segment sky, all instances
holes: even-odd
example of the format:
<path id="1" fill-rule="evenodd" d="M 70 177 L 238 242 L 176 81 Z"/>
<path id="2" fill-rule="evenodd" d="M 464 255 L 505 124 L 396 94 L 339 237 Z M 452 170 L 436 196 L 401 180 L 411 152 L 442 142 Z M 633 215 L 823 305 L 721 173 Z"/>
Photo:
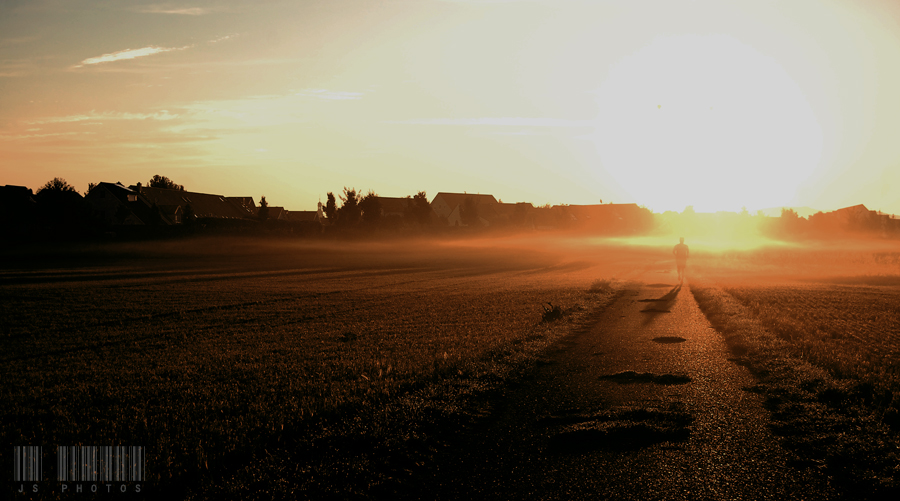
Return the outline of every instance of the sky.
<path id="1" fill-rule="evenodd" d="M 503 201 L 560 204 L 637 203 L 658 212 L 693 206 L 698 212 L 802 205 L 825 211 L 855 204 L 900 215 L 900 2 L 889 0 L 696 1 L 590 0 L 515 1 L 387 0 L 259 1 L 0 0 L 0 183 L 37 188 L 54 177 L 62 177 L 82 192 L 95 182 L 145 183 L 159 173 L 193 191 L 260 198 L 291 210 L 313 210 L 328 192 L 340 193 L 345 186 L 393 197 L 439 192 L 489 193 Z"/>

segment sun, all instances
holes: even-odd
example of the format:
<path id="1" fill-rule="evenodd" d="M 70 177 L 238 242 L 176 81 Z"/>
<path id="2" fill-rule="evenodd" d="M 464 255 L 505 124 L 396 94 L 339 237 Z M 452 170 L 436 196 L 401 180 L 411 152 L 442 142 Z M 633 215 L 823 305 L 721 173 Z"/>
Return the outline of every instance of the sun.
<path id="1" fill-rule="evenodd" d="M 807 179 L 818 164 L 822 153 L 822 130 L 802 91 L 778 63 L 732 37 L 721 35 L 686 35 L 655 38 L 653 42 L 612 67 L 597 93 L 599 112 L 594 138 L 601 164 L 636 201 L 656 211 L 679 210 L 691 204 L 699 211 L 738 210 L 742 207 L 759 208 L 790 204 L 799 185 Z"/>

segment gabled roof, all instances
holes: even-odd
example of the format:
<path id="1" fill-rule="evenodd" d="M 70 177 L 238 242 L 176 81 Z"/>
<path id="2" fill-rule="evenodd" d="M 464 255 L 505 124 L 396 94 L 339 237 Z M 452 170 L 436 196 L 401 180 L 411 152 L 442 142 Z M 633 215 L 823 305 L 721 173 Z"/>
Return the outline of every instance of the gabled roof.
<path id="1" fill-rule="evenodd" d="M 31 189 L 23 186 L 7 185 L 3 186 L 0 186 L 0 203 L 6 206 L 34 205 L 33 193 Z"/>
<path id="2" fill-rule="evenodd" d="M 867 212 L 869 211 L 864 204 L 859 204 L 857 205 L 851 206 L 835 210 L 834 212 Z"/>
<path id="3" fill-rule="evenodd" d="M 7 185 L 5 186 L 0 186 L 0 224 L 15 226 L 20 226 L 28 224 L 34 215 L 37 204 L 33 197 L 32 190 L 27 187 Z"/>
<path id="4" fill-rule="evenodd" d="M 435 197 L 436 200 L 440 196 L 449 207 L 453 208 L 463 203 L 468 198 L 472 199 L 476 205 L 489 204 L 496 204 L 498 203 L 494 196 L 489 194 L 478 194 L 456 193 L 439 192 Z"/>
<path id="5" fill-rule="evenodd" d="M 526 212 L 530 211 L 534 209 L 532 203 L 526 202 L 520 202 L 518 203 L 499 203 L 494 206 L 493 209 L 496 213 L 506 215 L 514 215 L 517 211 L 522 212 Z"/>
<path id="6" fill-rule="evenodd" d="M 256 214 L 257 207 L 254 201 L 253 197 L 225 197 L 225 199 L 232 203 L 237 205 L 252 214 Z"/>
<path id="7" fill-rule="evenodd" d="M 284 219 L 291 222 L 317 222 L 318 211 L 292 211 L 285 211 Z"/>
<path id="8" fill-rule="evenodd" d="M 287 212 L 284 207 L 278 206 L 268 206 L 268 216 L 267 214 L 268 219 L 273 220 L 283 219 L 284 214 Z"/>
<path id="9" fill-rule="evenodd" d="M 196 217 L 231 218 L 240 219 L 254 216 L 246 209 L 228 200 L 224 196 L 218 195 L 159 188 L 143 187 L 132 187 L 143 195 L 151 204 L 155 203 L 159 206 L 168 205 L 179 205 L 183 207 L 190 204 Z"/>
<path id="10" fill-rule="evenodd" d="M 380 205 L 382 214 L 402 214 L 406 211 L 410 204 L 412 199 L 411 198 L 389 197 L 380 197 L 376 197 Z"/>
<path id="11" fill-rule="evenodd" d="M 93 189 L 88 194 L 86 198 L 89 200 L 101 195 L 101 191 L 108 192 L 125 207 L 130 210 L 134 217 L 144 224 L 155 224 L 154 221 L 158 222 L 157 216 L 152 208 L 152 203 L 148 202 L 138 191 L 126 187 L 119 182 L 115 183 L 101 182 Z M 173 220 L 169 218 L 164 213 L 160 212 L 159 216 L 166 224 L 174 224 Z M 118 220 L 116 224 L 121 224 L 122 220 Z"/>

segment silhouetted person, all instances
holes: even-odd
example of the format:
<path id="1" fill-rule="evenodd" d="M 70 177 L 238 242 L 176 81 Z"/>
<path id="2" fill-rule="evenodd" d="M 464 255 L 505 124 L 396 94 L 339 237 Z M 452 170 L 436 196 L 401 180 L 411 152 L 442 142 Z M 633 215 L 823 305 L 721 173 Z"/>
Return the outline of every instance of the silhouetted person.
<path id="1" fill-rule="evenodd" d="M 674 246 L 673 251 L 676 261 L 679 283 L 682 283 L 684 278 L 684 271 L 689 254 L 689 250 L 688 246 L 684 244 L 684 236 L 679 238 L 680 243 Z"/>

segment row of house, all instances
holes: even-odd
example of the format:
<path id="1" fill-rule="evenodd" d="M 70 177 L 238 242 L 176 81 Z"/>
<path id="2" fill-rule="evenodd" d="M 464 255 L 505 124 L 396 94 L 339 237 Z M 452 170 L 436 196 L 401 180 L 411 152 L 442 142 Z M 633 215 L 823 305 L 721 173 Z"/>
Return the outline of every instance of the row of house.
<path id="1" fill-rule="evenodd" d="M 491 195 L 459 193 L 442 193 L 437 194 L 431 204 L 432 209 L 440 220 L 451 226 L 465 226 L 464 215 L 468 202 L 469 211 L 473 207 L 479 226 L 494 226 L 505 225 L 524 226 L 536 229 L 568 228 L 577 229 L 615 230 L 624 231 L 649 229 L 652 224 L 652 212 L 633 203 L 625 204 L 559 205 L 548 207 L 535 207 L 530 203 L 500 203 Z"/>
<path id="2" fill-rule="evenodd" d="M 535 207 L 530 203 L 500 203 L 493 195 L 439 192 L 430 203 L 432 222 L 450 226 L 467 226 L 498 227 L 509 226 L 545 229 L 563 228 L 623 232 L 647 231 L 657 222 L 650 211 L 635 204 L 564 205 Z M 259 219 L 260 208 L 251 196 L 229 196 L 135 185 L 126 187 L 121 183 L 102 182 L 92 187 L 83 200 L 93 222 L 108 227 L 182 224 L 187 217 L 240 220 Z M 809 216 L 809 222 L 821 227 L 882 227 L 892 234 L 895 227 L 900 228 L 900 220 L 868 209 L 863 204 Z M 23 215 L 34 211 L 36 197 L 29 188 L 8 185 L 0 188 L 0 222 L 23 221 Z M 320 202 L 317 210 L 295 211 L 278 206 L 269 206 L 267 220 L 329 225 Z M 378 197 L 382 217 L 397 220 L 407 220 L 413 210 L 414 198 Z M 81 198 L 77 193 L 71 192 L 67 196 Z"/>
<path id="3" fill-rule="evenodd" d="M 885 237 L 900 235 L 900 220 L 893 215 L 877 211 L 870 210 L 864 205 L 860 204 L 828 212 L 820 212 L 811 215 L 807 218 L 810 232 L 826 233 L 833 231 L 863 231 L 871 233 L 879 233 Z"/>
<path id="4" fill-rule="evenodd" d="M 91 222 L 105 227 L 179 225 L 189 217 L 240 220 L 259 219 L 260 208 L 251 196 L 229 196 L 135 185 L 126 186 L 121 183 L 101 182 L 90 189 L 80 205 L 88 211 Z M 430 203 L 431 215 L 425 220 L 449 226 L 515 226 L 542 229 L 580 227 L 585 228 L 620 228 L 649 226 L 651 212 L 634 204 L 564 205 L 549 207 L 535 207 L 530 203 L 501 203 L 493 195 L 439 192 Z M 7 216 L 16 212 L 28 213 L 35 197 L 30 189 L 23 187 L 8 186 L 0 188 L 0 212 Z M 324 208 L 320 202 L 317 210 L 301 211 L 288 210 L 279 206 L 268 206 L 267 220 L 313 223 L 325 226 L 330 223 L 323 212 Z M 399 221 L 408 220 L 414 209 L 414 198 L 378 197 L 382 217 Z M 68 192 L 70 196 L 81 198 L 76 192 Z"/>
<path id="5" fill-rule="evenodd" d="M 252 196 L 227 196 L 170 189 L 147 187 L 136 185 L 127 187 L 119 183 L 111 183 L 101 182 L 94 187 L 86 194 L 85 199 L 93 209 L 95 219 L 109 226 L 132 225 L 173 225 L 183 223 L 188 213 L 197 218 L 242 219 L 258 219 L 259 209 Z M 318 221 L 322 215 L 316 211 L 288 211 L 284 207 L 269 206 L 267 219 L 291 221 Z"/>

